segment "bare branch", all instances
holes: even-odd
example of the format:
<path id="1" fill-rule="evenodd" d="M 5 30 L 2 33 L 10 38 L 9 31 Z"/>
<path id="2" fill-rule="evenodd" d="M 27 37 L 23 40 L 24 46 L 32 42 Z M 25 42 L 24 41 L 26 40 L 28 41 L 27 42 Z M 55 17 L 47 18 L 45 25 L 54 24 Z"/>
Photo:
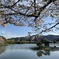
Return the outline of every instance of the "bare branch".
<path id="1" fill-rule="evenodd" d="M 59 24 L 59 23 L 57 23 L 51 27 L 41 31 L 40 33 L 45 32 L 48 30 L 52 29 L 53 28 Z"/>
<path id="2" fill-rule="evenodd" d="M 37 16 L 37 17 L 34 18 L 37 19 L 43 10 L 51 3 L 57 0 L 49 0 L 47 4 L 40 8 L 40 10 Z"/>
<path id="3" fill-rule="evenodd" d="M 2 4 L 0 4 L 6 8 L 11 8 L 15 6 L 20 0 L 18 0 L 18 1 L 14 3 L 14 4 L 10 6 L 6 6 Z"/>

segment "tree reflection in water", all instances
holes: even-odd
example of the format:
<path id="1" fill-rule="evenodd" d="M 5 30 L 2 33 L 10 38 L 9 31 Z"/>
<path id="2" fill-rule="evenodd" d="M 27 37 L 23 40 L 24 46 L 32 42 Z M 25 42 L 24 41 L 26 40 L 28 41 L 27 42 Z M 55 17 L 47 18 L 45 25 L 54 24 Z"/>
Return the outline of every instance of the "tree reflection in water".
<path id="1" fill-rule="evenodd" d="M 44 45 L 40 45 L 36 47 L 32 48 L 32 50 L 36 50 L 37 52 L 37 56 L 41 57 L 45 55 L 48 56 L 50 56 L 51 51 L 59 51 L 59 49 L 58 45 L 54 45 L 55 43 L 51 43 L 54 44 L 50 46 L 50 43 L 44 43 Z M 57 44 L 58 43 L 56 43 L 56 44 Z"/>
<path id="2" fill-rule="evenodd" d="M 39 56 L 39 57 L 44 55 L 48 55 L 49 57 L 50 53 L 50 50 L 40 50 L 37 52 L 37 56 Z"/>
<path id="3" fill-rule="evenodd" d="M 5 47 L 3 46 L 1 46 L 0 49 L 0 54 L 1 54 L 5 51 Z"/>
<path id="4" fill-rule="evenodd" d="M 51 47 L 50 49 L 49 44 L 50 43 L 46 44 L 48 43 L 44 43 L 44 46 L 40 45 L 37 47 L 31 49 L 36 50 L 37 50 L 37 56 L 41 57 L 42 56 L 44 55 L 49 56 L 50 54 Z"/>

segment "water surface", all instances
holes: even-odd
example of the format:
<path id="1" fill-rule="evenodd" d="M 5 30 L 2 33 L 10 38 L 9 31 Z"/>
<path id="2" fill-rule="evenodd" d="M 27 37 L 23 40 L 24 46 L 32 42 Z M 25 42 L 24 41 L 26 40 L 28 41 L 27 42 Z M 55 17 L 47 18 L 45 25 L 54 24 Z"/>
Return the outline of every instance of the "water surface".
<path id="1" fill-rule="evenodd" d="M 38 50 L 40 49 L 36 50 L 31 49 L 38 46 L 35 44 L 12 44 L 14 45 L 3 46 L 5 47 L 0 47 L 0 59 L 59 59 L 59 48 L 52 49 L 48 51 L 49 50 L 46 51 L 42 49 L 43 50 Z M 50 46 L 52 46 L 56 45 L 58 48 L 59 44 L 50 44 Z"/>

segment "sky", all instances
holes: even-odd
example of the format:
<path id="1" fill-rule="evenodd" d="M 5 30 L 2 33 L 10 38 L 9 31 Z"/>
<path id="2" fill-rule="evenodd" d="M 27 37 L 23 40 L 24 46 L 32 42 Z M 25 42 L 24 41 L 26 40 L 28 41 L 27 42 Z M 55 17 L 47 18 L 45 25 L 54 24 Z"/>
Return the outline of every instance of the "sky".
<path id="1" fill-rule="evenodd" d="M 5 27 L 0 27 L 0 36 L 3 36 L 7 38 L 16 37 L 23 37 L 28 35 L 28 32 L 31 32 L 33 30 L 31 28 L 24 26 L 23 27 L 11 25 L 12 24 L 9 24 Z"/>
<path id="2" fill-rule="evenodd" d="M 23 37 L 28 35 L 28 32 L 32 32 L 32 28 L 25 26 L 21 27 L 19 26 L 15 26 L 11 24 L 7 24 L 6 27 L 4 27 L 0 26 L 0 36 L 3 36 L 7 38 L 18 37 Z M 43 35 L 52 35 L 50 34 L 55 35 L 59 35 L 59 31 L 57 31 L 53 32 L 43 33 Z M 51 22 L 51 18 L 49 17 L 43 19 L 47 22 L 45 23 L 47 23 Z M 21 3 L 24 3 L 26 5 L 28 4 L 23 2 Z M 33 35 L 35 34 L 34 32 Z M 17 1 L 18 0 L 16 0 L 16 1 Z"/>
<path id="3" fill-rule="evenodd" d="M 3 36 L 7 38 L 18 37 L 23 37 L 28 35 L 28 32 L 32 32 L 33 29 L 29 27 L 25 26 L 20 27 L 22 26 L 15 26 L 12 24 L 7 24 L 6 27 L 4 27 L 0 26 L 0 36 Z M 53 32 L 43 33 L 43 35 L 59 35 L 59 31 L 57 31 Z M 48 17 L 44 19 L 46 22 L 46 23 L 51 22 L 51 19 L 52 18 Z M 35 35 L 35 33 L 32 33 L 32 35 Z"/>

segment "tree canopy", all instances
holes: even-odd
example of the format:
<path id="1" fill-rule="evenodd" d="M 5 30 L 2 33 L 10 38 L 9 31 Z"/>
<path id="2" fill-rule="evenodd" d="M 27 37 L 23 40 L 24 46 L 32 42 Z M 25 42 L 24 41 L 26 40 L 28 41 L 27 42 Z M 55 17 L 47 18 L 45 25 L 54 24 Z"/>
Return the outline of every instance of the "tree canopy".
<path id="1" fill-rule="evenodd" d="M 38 31 L 39 29 L 39 33 L 40 33 L 52 30 L 53 29 L 59 29 L 58 27 L 59 21 L 59 0 L 0 0 L 0 26 L 4 26 L 9 23 L 12 24 L 14 24 L 16 26 L 25 26 L 32 27 L 32 28 L 36 30 L 34 31 Z M 53 22 L 45 23 L 44 17 L 45 19 L 47 17 L 51 17 L 52 21 Z M 48 21 L 48 20 L 49 19 L 45 20 Z"/>

